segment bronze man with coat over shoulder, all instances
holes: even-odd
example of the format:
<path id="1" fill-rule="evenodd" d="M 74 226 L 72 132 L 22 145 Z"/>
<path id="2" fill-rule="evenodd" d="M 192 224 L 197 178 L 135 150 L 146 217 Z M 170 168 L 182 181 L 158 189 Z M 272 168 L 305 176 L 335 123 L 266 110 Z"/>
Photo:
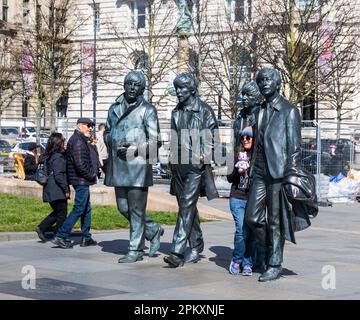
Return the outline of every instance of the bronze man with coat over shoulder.
<path id="1" fill-rule="evenodd" d="M 256 135 L 253 153 L 251 170 L 252 182 L 246 212 L 246 221 L 267 249 L 267 270 L 258 278 L 261 282 L 278 279 L 282 270 L 283 252 L 285 239 L 294 240 L 287 237 L 290 233 L 285 231 L 295 224 L 290 221 L 285 221 L 284 217 L 295 217 L 290 202 L 287 202 L 285 207 L 283 187 L 287 177 L 297 175 L 301 166 L 301 121 L 298 109 L 287 100 L 280 95 L 281 75 L 277 69 L 263 68 L 257 74 L 256 81 L 265 100 L 261 107 L 256 113 L 256 122 L 254 128 Z M 284 215 L 285 211 L 292 214 Z"/>

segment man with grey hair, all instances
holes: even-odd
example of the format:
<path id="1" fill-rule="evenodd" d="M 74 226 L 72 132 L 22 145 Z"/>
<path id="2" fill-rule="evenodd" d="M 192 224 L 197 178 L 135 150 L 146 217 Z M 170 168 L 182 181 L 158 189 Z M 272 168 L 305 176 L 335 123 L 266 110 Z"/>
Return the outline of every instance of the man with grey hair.
<path id="1" fill-rule="evenodd" d="M 52 242 L 58 246 L 65 249 L 72 248 L 73 245 L 69 238 L 72 229 L 79 218 L 81 217 L 81 225 L 82 237 L 80 247 L 94 246 L 98 243 L 92 239 L 90 231 L 92 210 L 90 200 L 90 185 L 96 184 L 96 179 L 100 165 L 98 159 L 97 151 L 90 145 L 90 138 L 94 123 L 90 118 L 78 118 L 76 129 L 67 144 L 66 157 L 68 183 L 74 187 L 75 191 L 74 207 L 65 221 L 61 228 L 59 228 L 55 237 Z"/>
<path id="2" fill-rule="evenodd" d="M 143 98 L 146 82 L 144 75 L 138 71 L 132 71 L 125 76 L 124 83 L 125 92 L 116 99 L 109 109 L 104 136 L 104 141 L 108 150 L 108 158 L 104 185 L 114 186 L 118 210 L 130 222 L 130 241 L 128 253 L 117 262 L 122 263 L 132 263 L 143 259 L 145 243 L 145 239 L 150 241 L 149 257 L 155 256 L 160 246 L 160 238 L 165 231 L 161 226 L 146 215 L 146 206 L 149 186 L 153 185 L 152 164 L 156 163 L 158 149 L 161 144 L 159 140 L 160 128 L 156 108 Z"/>
<path id="3" fill-rule="evenodd" d="M 172 268 L 182 266 L 184 262 L 195 263 L 199 261 L 200 255 L 204 248 L 204 244 L 197 207 L 198 197 L 206 195 L 209 200 L 218 196 L 211 170 L 211 162 L 214 149 L 214 142 L 218 124 L 214 113 L 210 106 L 197 97 L 197 81 L 192 73 L 180 73 L 174 80 L 174 85 L 179 102 L 172 112 L 171 121 L 172 134 L 171 139 L 172 144 L 171 165 L 172 177 L 170 189 L 170 193 L 176 196 L 179 208 L 177 223 L 174 232 L 170 255 L 164 257 L 164 261 Z M 187 242 L 189 242 L 191 250 L 189 254 L 185 256 Z"/>
<path id="4" fill-rule="evenodd" d="M 299 110 L 280 94 L 281 75 L 277 69 L 263 68 L 257 74 L 256 81 L 265 100 L 261 107 L 255 114 L 256 122 L 254 126 L 255 134 L 255 143 L 250 174 L 252 180 L 246 212 L 246 221 L 257 237 L 265 246 L 267 253 L 267 270 L 258 278 L 261 282 L 278 279 L 281 275 L 285 237 L 283 230 L 282 213 L 285 209 L 282 199 L 282 189 L 285 178 L 293 174 L 301 165 L 301 151 L 300 147 L 301 137 L 301 123 Z"/>

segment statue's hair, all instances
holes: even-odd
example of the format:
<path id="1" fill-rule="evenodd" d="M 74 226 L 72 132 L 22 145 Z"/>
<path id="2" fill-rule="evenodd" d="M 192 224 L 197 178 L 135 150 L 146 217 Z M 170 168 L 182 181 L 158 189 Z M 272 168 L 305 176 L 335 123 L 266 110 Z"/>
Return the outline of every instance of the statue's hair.
<path id="1" fill-rule="evenodd" d="M 196 92 L 198 85 L 198 81 L 194 75 L 190 72 L 185 72 L 178 75 L 177 75 L 173 82 L 175 88 L 180 86 L 184 86 L 188 88 L 188 89 L 195 90 Z"/>
<path id="2" fill-rule="evenodd" d="M 144 92 L 146 85 L 146 81 L 145 77 L 143 73 L 139 71 L 130 71 L 125 77 L 124 81 L 124 85 L 131 81 L 139 81 L 142 89 Z"/>
<path id="3" fill-rule="evenodd" d="M 242 88 L 242 94 L 244 94 L 244 92 L 248 92 L 253 95 L 256 96 L 256 101 L 259 102 L 261 101 L 262 97 L 261 93 L 257 84 L 255 81 L 249 81 L 244 84 Z"/>
<path id="4" fill-rule="evenodd" d="M 260 75 L 262 75 L 266 73 L 270 74 L 275 81 L 279 88 L 280 88 L 281 82 L 281 77 L 280 72 L 276 69 L 272 68 L 268 68 L 267 67 L 260 69 L 256 76 L 256 81 L 257 85 L 259 83 L 259 79 Z"/>

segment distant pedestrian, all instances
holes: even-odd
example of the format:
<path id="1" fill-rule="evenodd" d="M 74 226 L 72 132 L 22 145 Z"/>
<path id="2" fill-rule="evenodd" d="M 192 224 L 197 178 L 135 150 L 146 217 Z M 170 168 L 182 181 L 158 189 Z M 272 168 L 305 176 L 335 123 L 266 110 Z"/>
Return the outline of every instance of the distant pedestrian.
<path id="1" fill-rule="evenodd" d="M 43 188 L 43 201 L 48 202 L 53 210 L 36 228 L 35 230 L 42 241 L 46 241 L 48 240 L 45 235 L 46 232 L 52 231 L 56 232 L 61 227 L 65 220 L 67 215 L 67 201 L 70 197 L 70 191 L 67 179 L 66 167 L 65 148 L 65 139 L 61 133 L 52 133 L 49 138 L 45 149 L 46 163 L 46 168 L 48 175 L 48 179 Z M 55 229 L 51 229 L 55 223 Z"/>
<path id="2" fill-rule="evenodd" d="M 96 142 L 98 152 L 99 154 L 99 158 L 101 166 L 101 169 L 105 174 L 106 170 L 106 166 L 108 159 L 108 153 L 106 145 L 104 142 L 105 123 L 100 123 L 98 127 L 97 138 L 97 144 Z"/>
<path id="3" fill-rule="evenodd" d="M 40 151 L 39 146 L 35 142 L 31 142 L 28 146 L 28 153 L 26 154 L 24 158 L 24 162 L 25 180 L 35 180 L 35 174 L 38 168 L 40 163 L 43 158 L 40 159 Z"/>
<path id="4" fill-rule="evenodd" d="M 77 126 L 67 145 L 67 171 L 69 184 L 73 185 L 75 192 L 74 206 L 68 217 L 61 228 L 58 231 L 53 241 L 51 242 L 63 248 L 71 248 L 73 245 L 69 238 L 72 229 L 80 217 L 83 216 L 81 232 L 82 232 L 82 237 L 80 246 L 84 247 L 98 244 L 91 237 L 90 231 L 91 221 L 91 215 L 90 190 L 89 186 L 95 184 L 98 171 L 97 162 L 92 161 L 92 157 L 93 147 L 90 142 L 91 132 L 94 125 L 93 121 L 88 118 L 80 118 L 77 122 Z"/>

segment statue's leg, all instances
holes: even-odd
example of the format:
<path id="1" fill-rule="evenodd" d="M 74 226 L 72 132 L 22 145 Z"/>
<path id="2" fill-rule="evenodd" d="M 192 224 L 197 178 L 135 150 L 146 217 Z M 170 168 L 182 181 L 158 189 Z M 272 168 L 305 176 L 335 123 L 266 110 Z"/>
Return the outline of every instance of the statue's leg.
<path id="1" fill-rule="evenodd" d="M 123 187 L 115 187 L 115 193 L 117 205 L 117 207 L 120 213 L 129 221 L 128 202 L 128 195 L 127 188 Z"/>
<path id="2" fill-rule="evenodd" d="M 189 244 L 191 249 L 195 249 L 200 253 L 202 252 L 204 248 L 204 244 L 202 230 L 201 230 L 199 214 L 197 208 L 196 209 L 196 214 L 195 214 L 190 234 L 189 239 Z"/>
<path id="3" fill-rule="evenodd" d="M 266 186 L 265 179 L 260 176 L 255 176 L 253 179 L 250 190 L 247 204 L 246 209 L 246 215 L 245 220 L 247 224 L 255 234 L 255 235 L 265 246 L 267 237 L 266 220 Z"/>
<path id="4" fill-rule="evenodd" d="M 173 241 L 171 249 L 172 253 L 182 258 L 186 249 L 187 240 L 189 239 L 191 231 L 193 227 L 194 219 L 197 213 L 196 205 L 199 197 L 200 192 L 199 188 L 201 179 L 201 174 L 193 172 L 188 172 L 184 178 L 184 188 L 178 194 L 177 199 L 179 207 L 178 218 L 176 226 L 174 232 Z"/>
<path id="5" fill-rule="evenodd" d="M 129 251 L 143 251 L 145 246 L 145 214 L 148 192 L 148 188 L 135 188 L 128 188 L 128 208 L 130 223 L 130 238 Z"/>
<path id="6" fill-rule="evenodd" d="M 281 234 L 280 213 L 281 215 L 280 201 L 280 197 L 282 185 L 282 181 L 274 180 L 269 183 L 268 190 L 268 208 L 267 221 L 268 225 L 269 255 L 269 266 L 280 266 L 283 260 L 284 236 Z"/>

